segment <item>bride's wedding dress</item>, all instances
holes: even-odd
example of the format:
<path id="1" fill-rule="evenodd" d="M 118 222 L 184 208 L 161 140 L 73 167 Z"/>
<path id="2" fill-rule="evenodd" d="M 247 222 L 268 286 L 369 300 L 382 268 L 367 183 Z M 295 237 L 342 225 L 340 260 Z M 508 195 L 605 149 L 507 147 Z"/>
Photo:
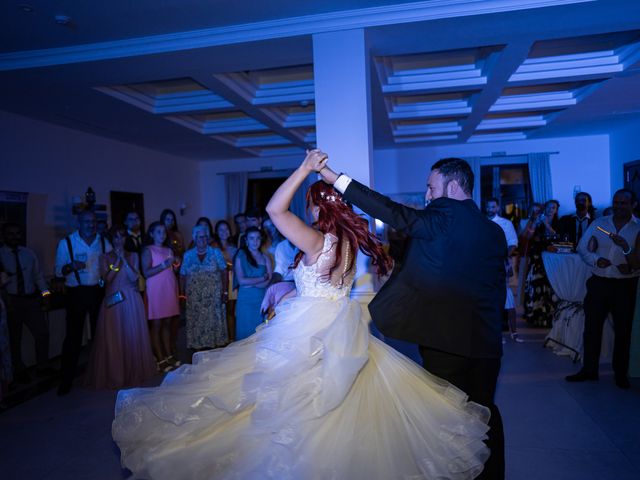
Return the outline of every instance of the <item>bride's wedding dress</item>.
<path id="1" fill-rule="evenodd" d="M 466 479 L 478 476 L 489 453 L 482 440 L 486 437 L 489 410 L 466 400 L 465 393 L 433 375 L 371 335 L 360 305 L 349 297 L 354 271 L 338 287 L 324 278 L 333 261 L 335 237 L 327 233 L 322 254 L 313 265 L 298 264 L 295 277 L 298 295 L 278 306 L 276 318 L 247 339 L 217 350 L 195 354 L 193 363 L 168 374 L 160 386 L 119 391 L 112 434 L 121 451 L 123 466 L 131 470 L 136 478 L 171 479 L 303 480 L 404 479 Z"/>

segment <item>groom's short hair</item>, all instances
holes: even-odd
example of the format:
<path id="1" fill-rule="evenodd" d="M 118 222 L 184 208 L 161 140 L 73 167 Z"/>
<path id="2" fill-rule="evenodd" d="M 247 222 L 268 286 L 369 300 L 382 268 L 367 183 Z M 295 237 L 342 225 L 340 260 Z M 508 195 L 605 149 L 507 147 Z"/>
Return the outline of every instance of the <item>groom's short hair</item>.
<path id="1" fill-rule="evenodd" d="M 469 164 L 465 160 L 458 158 L 453 157 L 442 159 L 436 162 L 431 168 L 432 171 L 437 170 L 443 177 L 445 186 L 453 180 L 456 180 L 461 189 L 468 195 L 471 196 L 473 192 L 474 182 L 474 174 Z"/>

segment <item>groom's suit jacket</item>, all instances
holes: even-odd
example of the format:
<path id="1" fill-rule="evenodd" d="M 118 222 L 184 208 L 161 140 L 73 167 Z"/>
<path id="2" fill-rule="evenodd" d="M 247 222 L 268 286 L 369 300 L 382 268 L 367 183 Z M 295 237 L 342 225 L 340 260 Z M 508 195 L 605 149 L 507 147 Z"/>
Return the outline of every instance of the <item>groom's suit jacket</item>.
<path id="1" fill-rule="evenodd" d="M 343 195 L 344 200 L 352 203 L 368 214 L 407 234 L 410 238 L 401 270 L 393 274 L 370 303 L 369 308 L 373 321 L 384 335 L 446 352 L 471 358 L 499 358 L 502 354 L 501 328 L 506 289 L 505 261 L 507 257 L 507 246 L 502 228 L 482 215 L 473 200 L 462 201 L 445 198 L 434 199 L 423 211 L 401 205 L 353 180 Z"/>

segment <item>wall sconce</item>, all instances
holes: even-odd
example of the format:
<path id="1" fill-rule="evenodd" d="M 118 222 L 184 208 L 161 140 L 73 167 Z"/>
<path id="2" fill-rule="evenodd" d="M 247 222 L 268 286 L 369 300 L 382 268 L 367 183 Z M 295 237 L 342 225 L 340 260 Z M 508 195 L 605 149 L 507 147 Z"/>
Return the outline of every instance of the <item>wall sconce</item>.
<path id="1" fill-rule="evenodd" d="M 184 216 L 187 208 L 187 204 L 184 202 L 179 205 L 179 212 L 181 216 Z"/>

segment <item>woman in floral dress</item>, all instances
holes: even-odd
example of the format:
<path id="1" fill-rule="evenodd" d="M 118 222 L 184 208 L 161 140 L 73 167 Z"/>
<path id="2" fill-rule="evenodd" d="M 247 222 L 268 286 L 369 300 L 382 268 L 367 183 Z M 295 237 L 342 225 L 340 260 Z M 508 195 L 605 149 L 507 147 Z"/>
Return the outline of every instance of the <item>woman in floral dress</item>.
<path id="1" fill-rule="evenodd" d="M 181 291 L 186 299 L 186 335 L 188 348 L 199 350 L 214 348 L 226 345 L 229 341 L 227 329 L 226 308 L 226 303 L 228 292 L 227 264 L 220 250 L 209 245 L 210 241 L 209 232 L 207 227 L 199 225 L 193 228 L 193 240 L 196 246 L 185 253 L 180 272 Z"/>

